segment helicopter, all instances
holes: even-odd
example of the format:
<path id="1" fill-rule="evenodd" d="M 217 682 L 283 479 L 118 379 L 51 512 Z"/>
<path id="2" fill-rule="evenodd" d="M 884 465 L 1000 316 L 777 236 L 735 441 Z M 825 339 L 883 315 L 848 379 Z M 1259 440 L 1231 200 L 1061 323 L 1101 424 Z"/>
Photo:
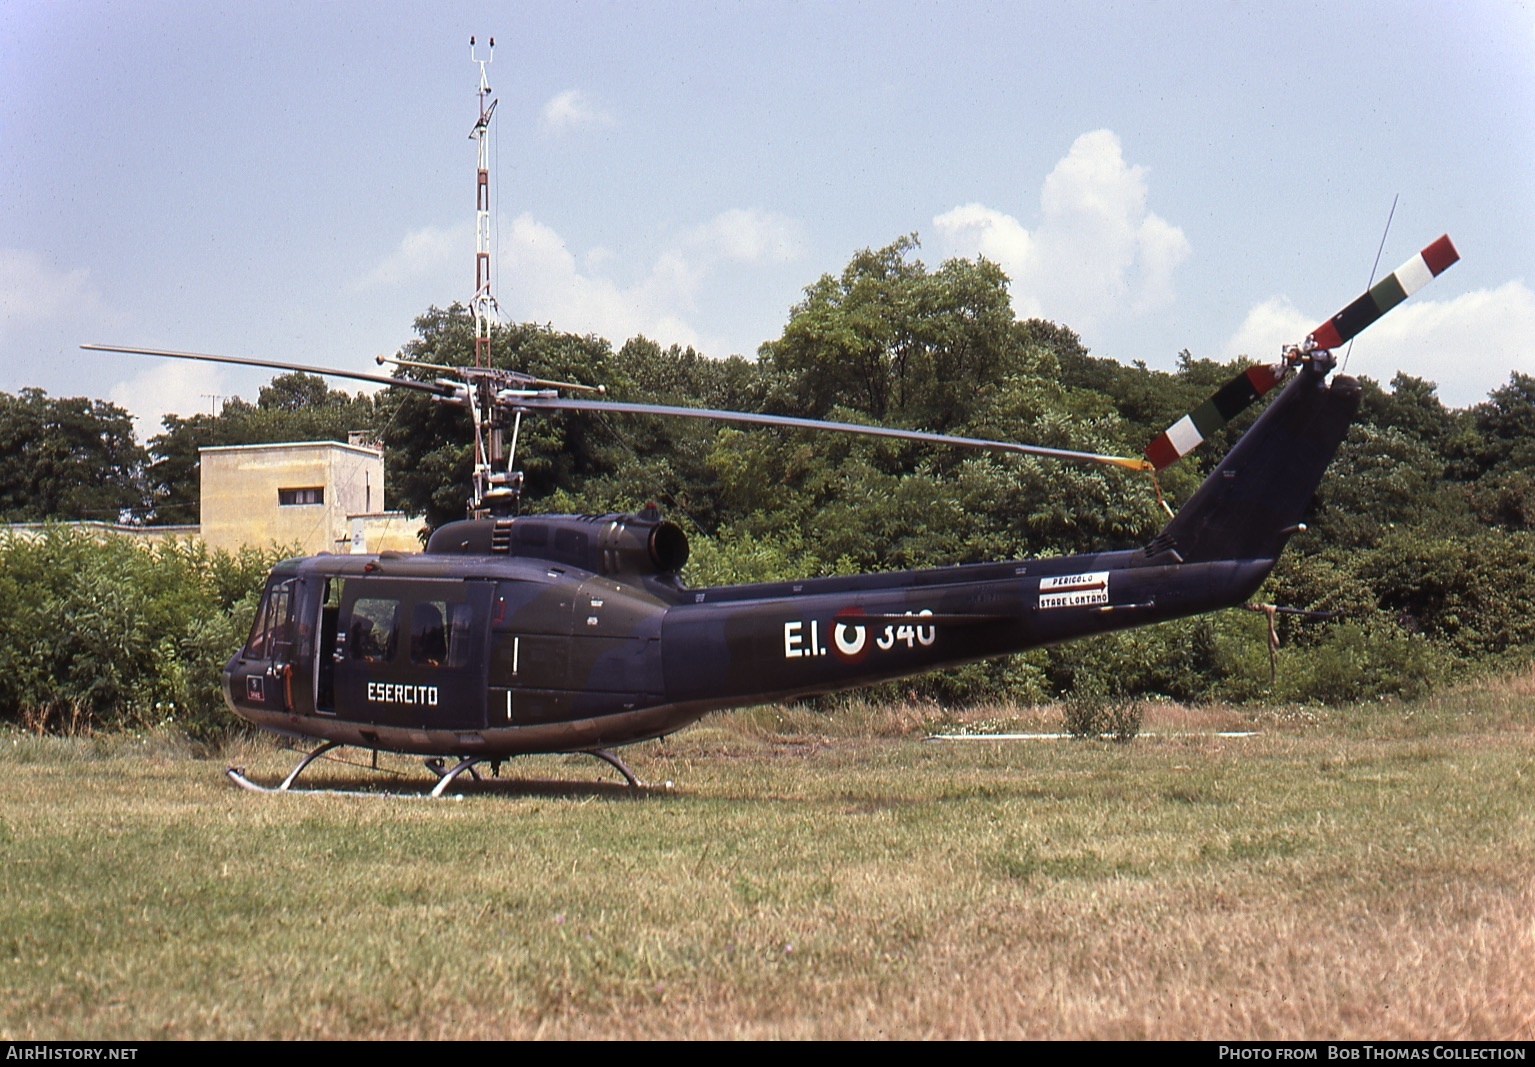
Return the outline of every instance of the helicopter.
<path id="1" fill-rule="evenodd" d="M 717 710 L 839 691 L 1089 636 L 1243 605 L 1264 581 L 1302 520 L 1360 405 L 1361 383 L 1335 370 L 1335 350 L 1460 258 L 1446 234 L 1270 363 L 1250 366 L 1150 443 L 1142 457 L 1118 457 L 883 427 L 565 395 L 584 388 L 502 369 L 444 367 L 400 360 L 392 377 L 241 357 L 100 345 L 90 349 L 302 371 L 416 389 L 469 411 L 476 435 L 471 517 L 438 526 L 419 553 L 308 556 L 280 562 L 268 578 L 248 640 L 222 670 L 223 695 L 232 713 L 266 730 L 315 745 L 277 787 L 261 786 L 231 767 L 228 776 L 247 789 L 287 792 L 313 760 L 342 746 L 422 757 L 438 779 L 430 794 L 440 797 L 463 772 L 528 754 L 586 753 L 608 762 L 635 788 L 641 782 L 613 749 L 668 735 Z M 1065 556 L 704 588 L 689 588 L 680 577 L 690 551 L 684 531 L 652 505 L 632 514 L 517 515 L 521 475 L 512 468 L 521 421 L 537 413 L 573 410 L 699 418 L 880 436 L 1110 465 L 1155 475 L 1286 378 L 1287 384 L 1160 531 L 1142 547 Z M 404 371 L 455 376 L 420 382 Z M 500 471 L 502 438 L 509 430 L 512 444 Z"/>

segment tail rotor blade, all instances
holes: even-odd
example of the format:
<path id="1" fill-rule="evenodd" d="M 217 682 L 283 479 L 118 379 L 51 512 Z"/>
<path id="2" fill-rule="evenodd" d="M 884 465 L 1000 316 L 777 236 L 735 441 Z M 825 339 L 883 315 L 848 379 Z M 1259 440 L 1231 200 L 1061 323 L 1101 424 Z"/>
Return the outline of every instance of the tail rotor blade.
<path id="1" fill-rule="evenodd" d="M 1447 234 L 1441 236 L 1310 334 L 1304 348 L 1287 350 L 1285 359 L 1278 364 L 1251 366 L 1225 385 L 1214 396 L 1160 434 L 1145 448 L 1144 456 L 1158 472 L 1187 454 L 1286 376 L 1290 366 L 1311 358 L 1311 354 L 1343 345 L 1458 260 L 1460 256 Z"/>
<path id="2" fill-rule="evenodd" d="M 1186 454 L 1223 427 L 1281 380 L 1288 371 L 1287 364 L 1281 363 L 1273 365 L 1254 365 L 1241 372 L 1202 404 L 1180 419 L 1146 446 L 1144 456 L 1158 472 Z"/>
<path id="3" fill-rule="evenodd" d="M 1459 254 L 1447 234 L 1437 239 L 1330 319 L 1311 333 L 1310 340 L 1315 348 L 1331 349 L 1344 344 L 1458 260 Z"/>

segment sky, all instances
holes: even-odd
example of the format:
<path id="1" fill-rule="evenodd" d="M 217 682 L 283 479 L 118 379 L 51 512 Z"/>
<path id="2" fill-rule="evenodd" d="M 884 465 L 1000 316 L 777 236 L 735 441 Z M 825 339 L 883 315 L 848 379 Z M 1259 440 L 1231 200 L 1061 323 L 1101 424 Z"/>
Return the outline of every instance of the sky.
<path id="1" fill-rule="evenodd" d="M 145 439 L 164 413 L 208 411 L 231 394 L 253 400 L 270 373 L 81 351 L 82 341 L 207 352 L 369 371 L 412 338 L 415 316 L 474 295 L 476 65 L 468 40 L 475 35 L 498 106 L 492 128 L 493 288 L 504 318 L 606 337 L 617 347 L 636 334 L 724 358 L 777 338 L 805 288 L 867 249 L 916 233 L 924 263 L 985 254 L 1006 270 L 1016 313 L 1064 323 L 1097 355 L 1172 370 L 1179 357 L 1273 359 L 1364 290 L 1380 250 L 1378 278 L 1448 231 L 1463 260 L 1358 337 L 1346 369 L 1387 384 L 1398 371 L 1436 382 L 1447 405 L 1475 405 L 1517 372 L 1535 375 L 1535 0 L 1004 2 L 698 2 L 579 0 L 545 3 L 11 0 L 0 6 L 0 391 L 105 398 L 133 412 Z"/>

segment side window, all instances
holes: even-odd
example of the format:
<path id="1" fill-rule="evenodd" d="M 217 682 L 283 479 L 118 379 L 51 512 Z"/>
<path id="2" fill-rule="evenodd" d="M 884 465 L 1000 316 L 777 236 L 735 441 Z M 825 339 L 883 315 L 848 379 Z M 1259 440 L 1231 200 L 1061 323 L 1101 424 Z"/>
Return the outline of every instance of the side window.
<path id="1" fill-rule="evenodd" d="M 441 601 L 429 601 L 416 604 L 412 612 L 410 643 L 411 663 L 434 666 L 444 665 L 449 659 L 449 637 L 445 616 L 445 603 Z"/>
<path id="2" fill-rule="evenodd" d="M 375 662 L 391 660 L 394 656 L 399 602 L 391 598 L 359 598 L 353 603 L 348 632 L 348 654 L 351 659 Z"/>
<path id="3" fill-rule="evenodd" d="M 471 645 L 469 633 L 472 620 L 472 607 L 467 603 L 453 603 L 439 600 L 422 602 L 415 605 L 411 613 L 410 652 L 411 662 L 418 665 L 461 667 L 467 662 Z"/>
<path id="4" fill-rule="evenodd" d="M 450 604 L 447 609 L 449 644 L 448 666 L 462 667 L 469 661 L 472 645 L 470 633 L 473 613 L 470 603 Z"/>

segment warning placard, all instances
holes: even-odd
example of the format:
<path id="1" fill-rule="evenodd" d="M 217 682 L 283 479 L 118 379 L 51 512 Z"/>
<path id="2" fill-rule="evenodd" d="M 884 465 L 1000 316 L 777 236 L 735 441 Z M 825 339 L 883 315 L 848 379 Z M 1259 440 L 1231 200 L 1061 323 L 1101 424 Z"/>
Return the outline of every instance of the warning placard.
<path id="1" fill-rule="evenodd" d="M 1040 579 L 1038 607 L 1042 609 L 1104 605 L 1109 603 L 1109 571 L 1080 574 Z"/>

